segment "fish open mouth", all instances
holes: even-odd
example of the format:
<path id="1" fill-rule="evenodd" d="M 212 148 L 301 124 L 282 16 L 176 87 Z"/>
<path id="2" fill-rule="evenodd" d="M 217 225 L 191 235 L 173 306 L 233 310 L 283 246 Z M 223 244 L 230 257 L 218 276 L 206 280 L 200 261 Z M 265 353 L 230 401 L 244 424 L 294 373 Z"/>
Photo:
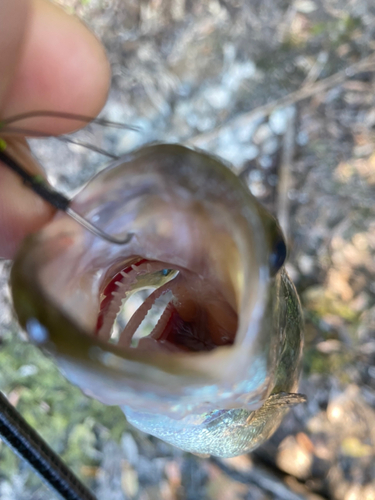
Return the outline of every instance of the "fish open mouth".
<path id="1" fill-rule="evenodd" d="M 210 351 L 220 346 L 229 346 L 233 344 L 238 326 L 237 314 L 218 288 L 206 279 L 188 270 L 175 267 L 171 268 L 167 263 L 149 260 L 139 257 L 133 257 L 124 265 L 111 269 L 103 280 L 100 292 L 100 307 L 96 328 L 96 335 L 102 340 L 117 344 L 118 346 L 150 351 L 191 352 Z"/>
<path id="2" fill-rule="evenodd" d="M 54 357 L 68 378 L 88 394 L 107 404 L 128 405 L 135 408 L 181 417 L 193 408 L 199 412 L 217 408 L 232 408 L 243 403 L 257 404 L 267 396 L 273 379 L 268 369 L 277 353 L 278 336 L 272 335 L 274 318 L 269 297 L 269 245 L 267 228 L 272 224 L 236 176 L 216 158 L 177 145 L 153 145 L 120 159 L 93 179 L 71 202 L 72 209 L 109 235 L 122 238 L 128 234 L 134 235 L 126 245 L 116 245 L 91 234 L 66 215 L 60 213 L 39 233 L 30 237 L 19 252 L 12 271 L 12 287 L 16 311 L 30 338 Z"/>

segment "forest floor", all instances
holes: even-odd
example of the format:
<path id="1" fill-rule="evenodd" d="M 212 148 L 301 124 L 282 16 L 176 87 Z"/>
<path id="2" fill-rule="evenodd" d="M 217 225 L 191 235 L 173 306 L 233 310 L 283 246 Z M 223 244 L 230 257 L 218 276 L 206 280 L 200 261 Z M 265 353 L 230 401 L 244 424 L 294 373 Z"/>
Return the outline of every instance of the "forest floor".
<path id="1" fill-rule="evenodd" d="M 99 500 L 295 500 L 375 500 L 375 41 L 375 7 L 372 0 L 296 0 L 292 2 L 227 0 L 101 1 L 58 0 L 62 6 L 82 18 L 105 44 L 113 70 L 112 89 L 103 116 L 141 126 L 142 133 L 91 128 L 78 135 L 120 155 L 150 141 L 175 141 L 199 147 L 227 159 L 262 203 L 279 218 L 287 237 L 290 252 L 287 267 L 302 299 L 306 325 L 303 371 L 299 392 L 307 395 L 307 403 L 293 408 L 273 437 L 253 453 L 233 459 L 204 459 L 187 454 L 130 427 L 119 408 L 107 407 L 82 395 L 80 391 L 66 382 L 49 359 L 27 343 L 13 318 L 7 285 L 8 262 L 1 263 L 0 288 L 1 310 L 0 389 L 96 494 Z M 70 194 L 100 168 L 100 161 L 92 152 L 78 153 L 79 147 L 35 139 L 32 146 L 55 184 Z M 53 494 L 0 442 L 0 498 L 7 500 L 48 500 Z"/>

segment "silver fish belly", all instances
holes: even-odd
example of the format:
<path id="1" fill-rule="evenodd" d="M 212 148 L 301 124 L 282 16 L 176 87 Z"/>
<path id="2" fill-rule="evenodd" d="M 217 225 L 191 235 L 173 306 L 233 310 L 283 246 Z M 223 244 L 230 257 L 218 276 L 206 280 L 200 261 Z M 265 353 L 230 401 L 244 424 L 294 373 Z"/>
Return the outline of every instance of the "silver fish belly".
<path id="1" fill-rule="evenodd" d="M 128 420 L 138 428 L 187 451 L 224 457 L 236 456 L 256 448 L 275 431 L 290 406 L 305 400 L 297 393 L 303 342 L 303 320 L 298 296 L 283 266 L 286 252 L 281 232 L 276 221 L 257 201 L 242 182 L 218 158 L 177 145 L 160 144 L 145 147 L 115 162 L 96 176 L 73 200 L 73 210 L 113 236 L 133 235 L 129 243 L 122 246 L 109 243 L 89 233 L 64 214 L 58 214 L 48 226 L 25 241 L 14 263 L 11 278 L 14 305 L 20 322 L 33 342 L 54 357 L 66 377 L 81 388 L 83 392 L 107 404 L 121 405 Z M 153 290 L 124 327 L 114 335 L 113 323 L 124 304 L 138 291 L 145 289 Z M 147 335 L 137 336 L 145 317 L 163 299 L 166 304 L 158 320 Z"/>

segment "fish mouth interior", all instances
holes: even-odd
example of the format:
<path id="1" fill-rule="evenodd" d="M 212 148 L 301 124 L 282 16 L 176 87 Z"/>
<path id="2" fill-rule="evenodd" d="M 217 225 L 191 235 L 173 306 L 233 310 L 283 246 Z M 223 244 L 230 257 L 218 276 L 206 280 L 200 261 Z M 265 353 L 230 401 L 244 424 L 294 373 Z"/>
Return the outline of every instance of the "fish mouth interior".
<path id="1" fill-rule="evenodd" d="M 99 309 L 95 334 L 101 340 L 117 344 L 118 346 L 148 351 L 181 352 L 207 352 L 221 346 L 231 346 L 234 342 L 238 325 L 238 315 L 218 285 L 192 271 L 155 260 L 147 260 L 137 255 L 118 265 L 113 266 L 102 281 L 99 298 Z M 134 312 L 135 304 L 139 306 Z"/>

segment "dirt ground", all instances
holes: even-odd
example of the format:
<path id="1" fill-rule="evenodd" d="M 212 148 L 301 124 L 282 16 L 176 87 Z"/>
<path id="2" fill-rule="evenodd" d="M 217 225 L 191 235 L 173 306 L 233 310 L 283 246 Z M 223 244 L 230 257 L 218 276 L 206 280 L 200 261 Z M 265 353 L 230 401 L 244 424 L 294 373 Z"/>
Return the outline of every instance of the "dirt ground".
<path id="1" fill-rule="evenodd" d="M 375 5 L 372 0 L 301 0 L 287 1 L 197 0 L 58 1 L 69 11 L 74 12 L 104 41 L 113 70 L 112 89 L 103 116 L 142 127 L 140 133 L 92 127 L 77 135 L 119 155 L 151 141 L 176 141 L 205 149 L 228 160 L 254 193 L 280 220 L 289 242 L 288 268 L 302 299 L 306 324 L 305 348 L 300 392 L 307 394 L 307 403 L 293 409 L 273 437 L 252 454 L 228 460 L 202 459 L 182 452 L 130 427 L 119 409 L 106 407 L 85 397 L 63 379 L 51 362 L 26 343 L 12 316 L 6 281 L 10 263 L 3 262 L 0 280 L 1 312 L 0 389 L 102 500 L 272 500 L 375 500 L 375 131 Z M 33 147 L 55 184 L 70 194 L 103 165 L 101 158 L 76 146 L 33 139 Z M 0 448 L 0 498 L 41 500 L 54 498 L 44 485 L 2 444 Z"/>

